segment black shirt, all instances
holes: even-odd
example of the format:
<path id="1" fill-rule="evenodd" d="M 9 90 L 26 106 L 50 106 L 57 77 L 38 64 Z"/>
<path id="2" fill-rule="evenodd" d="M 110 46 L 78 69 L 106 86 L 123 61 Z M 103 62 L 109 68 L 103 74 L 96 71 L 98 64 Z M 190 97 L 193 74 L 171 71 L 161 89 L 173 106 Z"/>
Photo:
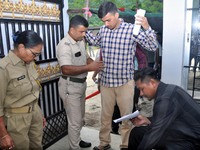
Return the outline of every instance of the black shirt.
<path id="1" fill-rule="evenodd" d="M 148 132 L 144 135 L 143 139 L 138 148 L 139 149 L 151 149 L 159 145 L 162 140 L 164 146 L 181 141 L 186 144 L 188 141 L 193 144 L 200 144 L 200 107 L 192 97 L 186 92 L 178 86 L 166 84 L 160 81 L 157 91 L 153 112 L 153 116 L 149 128 Z"/>

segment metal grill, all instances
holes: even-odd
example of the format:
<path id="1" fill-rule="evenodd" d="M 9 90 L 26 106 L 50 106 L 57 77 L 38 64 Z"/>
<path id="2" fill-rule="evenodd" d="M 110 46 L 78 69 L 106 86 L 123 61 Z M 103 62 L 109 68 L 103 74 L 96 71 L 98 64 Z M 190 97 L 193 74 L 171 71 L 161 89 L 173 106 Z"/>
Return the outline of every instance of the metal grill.
<path id="1" fill-rule="evenodd" d="M 42 141 L 44 150 L 45 149 L 52 145 L 52 144 L 56 142 L 68 133 L 67 130 L 67 120 L 66 113 L 64 109 L 63 104 L 60 98 L 59 99 L 58 88 L 58 79 L 55 79 L 48 82 L 42 83 L 42 92 L 40 93 L 40 97 L 39 104 L 41 108 L 43 111 L 47 123 L 44 129 L 43 142 Z"/>
<path id="2" fill-rule="evenodd" d="M 59 21 L 45 20 L 38 20 L 32 19 L 34 20 L 28 19 L 30 20 L 15 18 L 5 18 L 7 17 L 0 18 L 0 58 L 2 58 L 8 54 L 9 50 L 13 49 L 13 45 L 12 36 L 16 31 L 21 30 L 21 31 L 28 30 L 33 30 L 39 34 L 44 42 L 44 49 L 36 64 L 41 65 L 41 64 L 50 63 L 56 61 L 56 46 L 60 40 L 64 37 L 62 12 L 63 4 L 63 0 L 46 0 L 45 3 L 49 2 L 53 4 L 58 5 L 60 12 L 60 17 Z M 58 78 L 56 78 L 43 83 L 42 84 L 42 91 L 40 94 L 39 104 L 42 110 L 47 121 L 47 125 L 44 129 L 43 144 L 44 149 L 45 149 L 61 138 L 67 134 L 67 121 L 66 114 L 64 110 L 62 102 L 59 97 L 58 90 Z M 37 1 L 38 3 L 41 2 L 42 4 L 42 1 Z"/>
<path id="3" fill-rule="evenodd" d="M 57 141 L 64 136 L 67 135 L 67 122 L 66 113 L 63 109 L 63 111 L 61 111 L 53 115 L 47 119 L 47 124 L 44 130 L 44 134 L 45 133 L 43 137 L 43 141 L 42 142 L 44 146 L 43 147 L 44 149 L 48 147 Z"/>

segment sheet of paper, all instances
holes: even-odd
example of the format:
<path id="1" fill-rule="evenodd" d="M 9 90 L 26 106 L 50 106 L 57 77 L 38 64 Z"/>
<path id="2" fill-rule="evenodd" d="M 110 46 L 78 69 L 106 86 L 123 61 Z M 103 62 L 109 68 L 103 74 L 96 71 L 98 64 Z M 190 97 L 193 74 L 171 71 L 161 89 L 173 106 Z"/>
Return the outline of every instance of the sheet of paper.
<path id="1" fill-rule="evenodd" d="M 131 114 L 123 116 L 123 117 L 113 120 L 115 123 L 121 122 L 122 121 L 131 119 L 137 117 L 139 115 L 139 111 L 137 110 Z"/>

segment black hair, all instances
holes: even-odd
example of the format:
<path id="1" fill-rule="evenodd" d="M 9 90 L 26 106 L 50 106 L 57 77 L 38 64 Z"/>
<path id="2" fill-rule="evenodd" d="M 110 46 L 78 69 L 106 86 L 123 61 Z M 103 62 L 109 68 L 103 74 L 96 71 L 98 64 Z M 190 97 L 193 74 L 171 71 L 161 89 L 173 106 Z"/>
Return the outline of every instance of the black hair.
<path id="1" fill-rule="evenodd" d="M 114 13 L 114 15 L 117 11 L 118 13 L 118 10 L 115 4 L 111 2 L 105 2 L 101 4 L 98 10 L 98 16 L 100 19 L 104 17 L 109 13 Z"/>
<path id="2" fill-rule="evenodd" d="M 25 47 L 26 48 L 31 48 L 40 44 L 43 44 L 43 41 L 39 35 L 35 32 L 31 30 L 27 30 L 22 32 L 20 31 L 15 32 L 13 36 L 12 35 L 14 43 L 14 48 L 17 48 L 19 44 L 23 44 Z"/>
<path id="3" fill-rule="evenodd" d="M 152 69 L 154 68 L 146 67 L 148 68 L 143 68 L 135 71 L 134 74 L 134 78 L 135 82 L 139 80 L 141 80 L 142 83 L 145 79 L 150 78 L 154 79 L 158 81 L 159 81 L 158 75 L 156 70 Z"/>
<path id="4" fill-rule="evenodd" d="M 75 16 L 71 18 L 69 28 L 73 27 L 77 27 L 77 26 L 81 25 L 87 28 L 89 25 L 88 21 L 83 17 L 79 15 L 75 15 Z"/>

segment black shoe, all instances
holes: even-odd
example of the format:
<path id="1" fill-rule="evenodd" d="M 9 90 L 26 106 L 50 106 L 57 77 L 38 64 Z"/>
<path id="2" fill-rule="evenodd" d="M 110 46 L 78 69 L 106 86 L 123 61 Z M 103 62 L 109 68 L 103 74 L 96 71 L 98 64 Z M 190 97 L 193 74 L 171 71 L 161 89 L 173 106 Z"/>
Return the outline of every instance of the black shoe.
<path id="1" fill-rule="evenodd" d="M 117 131 L 113 131 L 113 129 L 110 133 L 114 134 L 119 135 L 119 132 Z"/>
<path id="2" fill-rule="evenodd" d="M 82 139 L 79 143 L 79 146 L 82 148 L 86 148 L 91 147 L 91 143 L 83 141 Z"/>

